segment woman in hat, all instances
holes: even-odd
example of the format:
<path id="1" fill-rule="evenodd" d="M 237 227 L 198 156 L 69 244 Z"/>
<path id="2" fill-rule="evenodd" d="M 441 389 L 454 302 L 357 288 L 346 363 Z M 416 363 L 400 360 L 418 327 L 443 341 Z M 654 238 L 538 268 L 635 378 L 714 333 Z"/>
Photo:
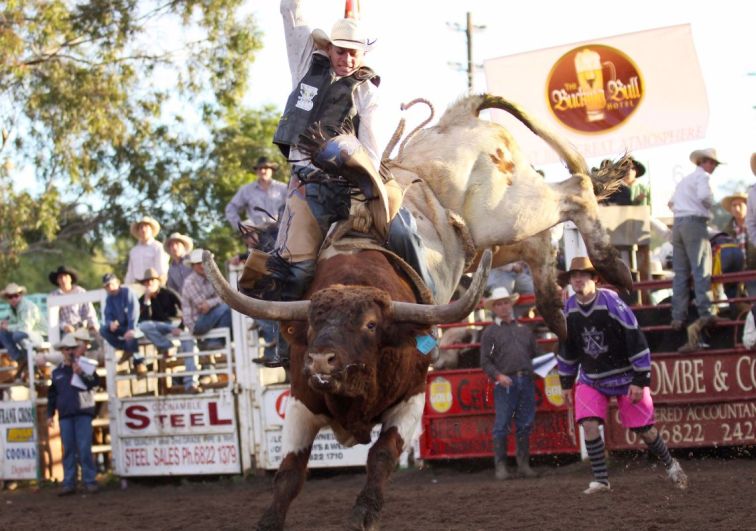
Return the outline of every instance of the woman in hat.
<path id="1" fill-rule="evenodd" d="M 277 223 L 285 204 L 287 186 L 283 183 L 273 179 L 273 174 L 278 168 L 278 164 L 263 156 L 258 158 L 255 168 L 257 179 L 253 182 L 243 185 L 233 197 L 226 207 L 225 216 L 235 231 L 240 227 L 241 220 L 240 213 L 243 212 L 245 217 L 249 219 L 251 228 L 258 228 L 273 223 Z"/>
<path id="2" fill-rule="evenodd" d="M 136 283 L 145 270 L 151 267 L 155 268 L 160 274 L 161 283 L 164 285 L 167 279 L 168 263 L 168 256 L 164 250 L 162 243 L 155 239 L 160 231 L 160 224 L 153 218 L 149 216 L 144 216 L 130 225 L 130 233 L 139 242 L 130 250 L 126 276 L 123 280 L 125 284 Z"/>
<path id="3" fill-rule="evenodd" d="M 78 328 L 85 328 L 95 330 L 99 327 L 98 320 L 92 303 L 76 303 L 59 307 L 59 328 L 63 334 L 71 333 Z M 48 277 L 51 283 L 58 287 L 49 294 L 52 295 L 65 295 L 86 293 L 86 290 L 77 284 L 78 276 L 74 270 L 61 264 L 56 270 L 49 273 Z"/>

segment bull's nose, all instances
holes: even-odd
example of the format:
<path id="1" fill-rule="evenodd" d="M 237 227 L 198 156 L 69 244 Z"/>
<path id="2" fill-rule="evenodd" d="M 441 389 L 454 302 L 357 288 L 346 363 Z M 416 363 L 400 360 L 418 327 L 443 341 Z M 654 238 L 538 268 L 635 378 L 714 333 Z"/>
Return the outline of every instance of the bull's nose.
<path id="1" fill-rule="evenodd" d="M 316 373 L 329 374 L 335 366 L 336 358 L 336 354 L 332 352 L 318 353 L 320 352 L 310 352 L 307 356 L 307 363 L 308 367 L 312 373 Z"/>

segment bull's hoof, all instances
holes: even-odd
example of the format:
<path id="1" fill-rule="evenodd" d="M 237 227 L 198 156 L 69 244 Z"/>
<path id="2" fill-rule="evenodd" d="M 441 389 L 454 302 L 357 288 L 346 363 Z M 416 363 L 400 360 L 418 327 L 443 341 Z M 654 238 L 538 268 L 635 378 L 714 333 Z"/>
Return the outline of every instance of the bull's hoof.
<path id="1" fill-rule="evenodd" d="M 284 527 L 284 518 L 279 515 L 269 508 L 263 515 L 256 526 L 256 531 L 282 531 Z"/>
<path id="2" fill-rule="evenodd" d="M 352 510 L 348 520 L 346 523 L 346 529 L 350 531 L 376 531 L 380 528 L 379 524 L 378 513 L 363 505 L 355 505 Z"/>

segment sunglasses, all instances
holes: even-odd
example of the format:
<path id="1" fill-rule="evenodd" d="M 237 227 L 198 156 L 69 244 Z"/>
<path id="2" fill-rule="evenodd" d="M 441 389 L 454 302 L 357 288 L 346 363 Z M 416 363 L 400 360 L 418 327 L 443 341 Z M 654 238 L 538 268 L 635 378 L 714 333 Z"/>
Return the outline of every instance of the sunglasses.
<path id="1" fill-rule="evenodd" d="M 6 296 L 7 299 L 15 299 L 20 297 L 22 295 L 18 293 L 16 294 L 11 294 Z"/>

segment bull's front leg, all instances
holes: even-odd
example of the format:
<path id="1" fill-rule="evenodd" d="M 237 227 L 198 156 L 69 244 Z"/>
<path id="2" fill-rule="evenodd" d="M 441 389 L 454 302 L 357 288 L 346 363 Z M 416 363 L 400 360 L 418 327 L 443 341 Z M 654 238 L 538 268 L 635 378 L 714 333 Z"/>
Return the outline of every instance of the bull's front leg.
<path id="1" fill-rule="evenodd" d="M 274 496 L 273 501 L 258 522 L 257 529 L 266 531 L 283 529 L 287 511 L 292 501 L 300 492 L 305 480 L 308 461 L 314 439 L 319 431 L 327 422 L 327 418 L 322 415 L 314 415 L 302 402 L 290 396 L 287 406 L 282 438 L 282 449 L 283 459 L 274 479 Z"/>
<path id="2" fill-rule="evenodd" d="M 359 530 L 377 530 L 380 512 L 384 501 L 383 493 L 386 482 L 397 465 L 399 457 L 406 444 L 410 442 L 420 423 L 425 400 L 425 393 L 420 393 L 402 402 L 385 413 L 382 418 L 383 424 L 381 435 L 369 451 L 367 463 L 367 477 L 365 486 L 357 498 L 348 522 L 348 529 Z"/>
<path id="3" fill-rule="evenodd" d="M 590 178 L 582 175 L 574 175 L 569 179 L 556 185 L 563 193 L 560 208 L 562 215 L 562 220 L 572 220 L 583 237 L 587 251 L 593 265 L 604 280 L 614 285 L 628 290 L 632 290 L 632 277 L 626 264 L 622 261 L 616 248 L 610 244 L 609 235 L 602 226 L 598 218 L 598 206 Z"/>

